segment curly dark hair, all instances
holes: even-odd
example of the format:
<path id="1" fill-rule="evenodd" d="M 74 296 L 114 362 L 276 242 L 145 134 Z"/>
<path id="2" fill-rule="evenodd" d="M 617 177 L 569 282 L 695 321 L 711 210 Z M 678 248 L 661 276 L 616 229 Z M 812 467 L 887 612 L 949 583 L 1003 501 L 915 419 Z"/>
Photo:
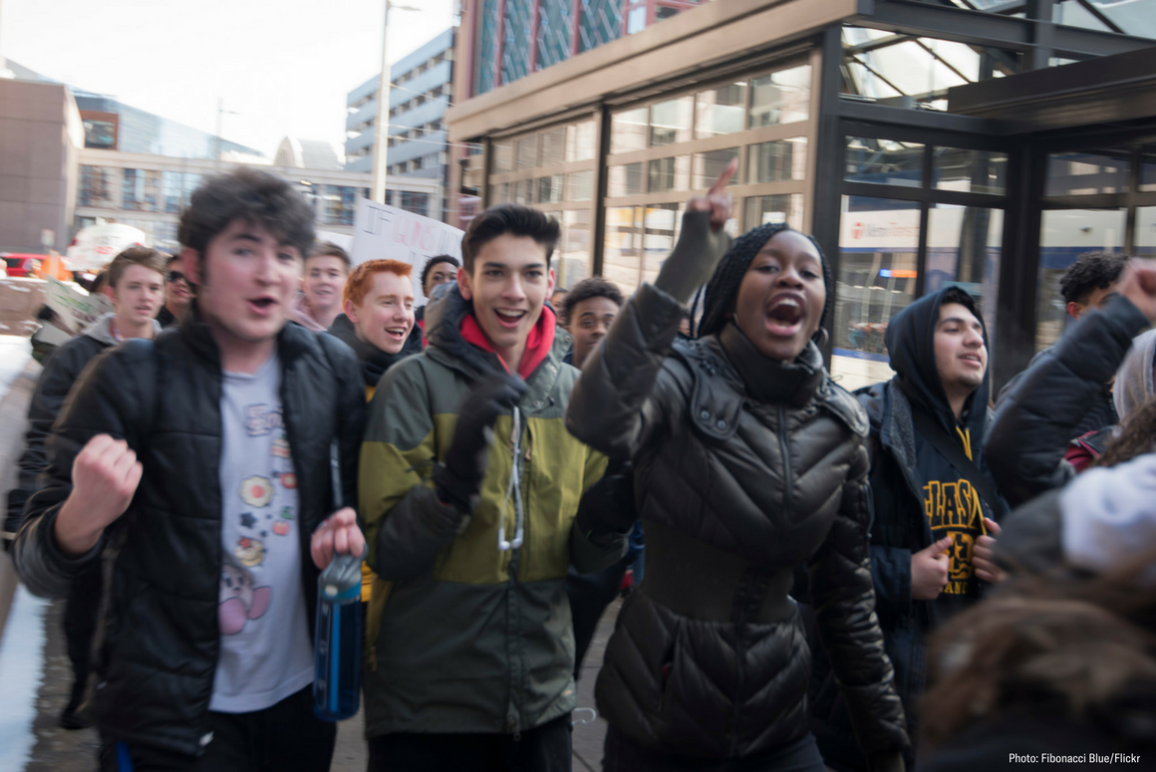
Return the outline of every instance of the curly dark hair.
<path id="1" fill-rule="evenodd" d="M 470 222 L 462 238 L 463 267 L 472 275 L 474 258 L 478 251 L 487 243 L 505 234 L 530 237 L 545 249 L 547 268 L 555 246 L 560 238 L 560 227 L 557 221 L 538 210 L 521 204 L 508 203 L 494 206 L 482 212 Z"/>
<path id="2" fill-rule="evenodd" d="M 426 263 L 422 270 L 420 278 L 423 291 L 425 291 L 426 283 L 429 275 L 437 264 L 450 263 L 455 267 L 460 267 L 461 264 L 456 257 L 446 254 L 432 256 Z"/>
<path id="3" fill-rule="evenodd" d="M 1129 258 L 1127 254 L 1097 251 L 1080 254 L 1072 265 L 1067 269 L 1060 282 L 1061 293 L 1065 302 L 1086 303 L 1089 295 L 1096 289 L 1105 289 L 1119 279 Z"/>
<path id="4" fill-rule="evenodd" d="M 570 324 L 571 315 L 575 306 L 579 303 L 595 297 L 604 297 L 612 301 L 620 308 L 624 304 L 625 299 L 621 291 L 615 284 L 600 276 L 595 276 L 583 280 L 574 285 L 565 296 L 562 302 L 562 319 L 565 324 Z"/>
<path id="5" fill-rule="evenodd" d="M 302 257 L 309 254 L 315 238 L 313 209 L 286 181 L 266 172 L 242 166 L 230 173 L 209 178 L 192 194 L 189 205 L 181 214 L 178 233 L 179 242 L 203 257 L 210 241 L 238 219 L 264 227 L 282 244 L 297 248 Z"/>

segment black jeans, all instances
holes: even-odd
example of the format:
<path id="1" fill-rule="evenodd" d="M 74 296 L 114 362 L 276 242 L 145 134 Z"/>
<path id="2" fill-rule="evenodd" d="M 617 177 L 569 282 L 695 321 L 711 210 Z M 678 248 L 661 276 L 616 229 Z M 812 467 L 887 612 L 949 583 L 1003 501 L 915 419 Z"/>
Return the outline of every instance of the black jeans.
<path id="1" fill-rule="evenodd" d="M 516 772 L 571 772 L 572 737 L 571 717 L 569 713 L 519 735 L 497 734 L 423 734 L 407 733 L 386 735 L 370 738 L 368 772 Z"/>
<path id="2" fill-rule="evenodd" d="M 106 737 L 101 748 L 101 772 L 284 772 L 327 772 L 330 768 L 336 736 L 336 724 L 317 719 L 313 714 L 311 685 L 264 710 L 238 714 L 209 712 L 209 730 L 214 735 L 201 756 L 195 757 Z"/>
<path id="3" fill-rule="evenodd" d="M 825 772 L 825 765 L 811 733 L 788 745 L 755 755 L 733 760 L 705 759 L 658 752 L 638 745 L 626 738 L 611 725 L 608 729 L 604 745 L 603 772 Z"/>

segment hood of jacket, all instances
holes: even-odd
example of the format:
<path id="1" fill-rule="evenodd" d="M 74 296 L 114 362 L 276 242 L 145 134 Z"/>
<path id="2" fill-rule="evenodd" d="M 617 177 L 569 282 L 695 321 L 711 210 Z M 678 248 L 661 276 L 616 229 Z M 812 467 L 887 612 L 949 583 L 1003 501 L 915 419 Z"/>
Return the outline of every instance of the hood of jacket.
<path id="1" fill-rule="evenodd" d="M 917 300 L 892 319 L 885 334 L 885 341 L 890 358 L 890 365 L 897 372 L 899 385 L 915 409 L 921 410 L 935 418 L 950 436 L 954 436 L 957 425 L 969 432 L 972 446 L 976 454 L 972 460 L 979 464 L 978 455 L 983 445 L 987 406 L 990 392 L 990 380 L 986 375 L 982 383 L 967 400 L 961 421 L 957 422 L 946 396 L 937 370 L 934 341 L 935 330 L 939 317 L 940 308 L 950 287 L 945 288 Z M 991 351 L 985 326 L 983 332 L 985 346 Z M 983 318 L 979 316 L 980 325 L 984 325 Z"/>
<path id="2" fill-rule="evenodd" d="M 398 353 L 392 354 L 358 338 L 353 324 L 346 314 L 340 314 L 327 332 L 340 340 L 352 349 L 361 365 L 365 386 L 376 387 L 382 376 L 392 365 L 411 355 L 420 353 L 422 349 L 420 329 L 415 325 Z"/>
<path id="3" fill-rule="evenodd" d="M 1120 422 L 1156 394 L 1156 385 L 1154 385 L 1154 364 L 1156 364 L 1156 329 L 1142 333 L 1133 339 L 1132 347 L 1118 370 L 1113 391 L 1113 399 Z"/>
<path id="4" fill-rule="evenodd" d="M 108 346 L 116 346 L 119 342 L 113 334 L 111 326 L 115 316 L 115 312 L 109 312 L 96 319 L 93 323 L 83 330 L 82 334 L 92 338 L 102 344 Z M 161 331 L 162 325 L 154 318 L 153 323 L 153 332 L 154 336 Z"/>

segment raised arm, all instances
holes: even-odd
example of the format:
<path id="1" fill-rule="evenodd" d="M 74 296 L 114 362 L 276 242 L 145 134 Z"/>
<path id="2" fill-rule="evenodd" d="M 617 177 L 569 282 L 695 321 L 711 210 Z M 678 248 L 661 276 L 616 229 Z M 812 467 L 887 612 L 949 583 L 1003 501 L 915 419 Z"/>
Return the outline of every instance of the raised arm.
<path id="1" fill-rule="evenodd" d="M 1092 311 L 1070 328 L 1053 349 L 1040 355 L 1000 402 L 985 446 L 986 462 L 1001 493 L 1013 508 L 1044 492 L 1064 485 L 1076 472 L 1062 457 L 1086 408 L 1113 377 L 1130 348 L 1133 337 L 1156 321 L 1156 262 L 1138 259 L 1130 264 L 1120 284 L 1119 293 L 1102 311 Z"/>
<path id="2" fill-rule="evenodd" d="M 724 229 L 732 204 L 725 188 L 737 165 L 732 161 L 706 195 L 689 201 L 678 243 L 663 264 L 654 285 L 643 284 L 617 316 L 609 334 L 584 365 L 583 374 L 572 392 L 567 415 L 567 426 L 571 433 L 595 449 L 617 458 L 629 458 L 650 439 L 663 422 L 666 403 L 655 391 L 662 364 L 671 351 L 685 304 L 708 278 L 731 243 Z"/>

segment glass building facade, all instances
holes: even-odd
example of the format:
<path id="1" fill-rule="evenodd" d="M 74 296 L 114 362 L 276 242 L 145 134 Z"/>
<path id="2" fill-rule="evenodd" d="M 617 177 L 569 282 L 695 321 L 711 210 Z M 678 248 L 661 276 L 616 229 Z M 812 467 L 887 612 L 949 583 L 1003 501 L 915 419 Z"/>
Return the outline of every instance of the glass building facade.
<path id="1" fill-rule="evenodd" d="M 194 159 L 214 159 L 220 153 L 238 153 L 260 157 L 261 152 L 127 105 L 111 98 L 79 91 L 73 92 L 85 126 L 85 146 L 90 148 L 116 150 L 128 153 L 136 153 Z"/>
<path id="2" fill-rule="evenodd" d="M 955 2 L 956 6 L 901 0 L 864 7 L 848 1 L 845 14 L 816 0 L 769 1 L 741 7 L 720 5 L 690 11 L 677 39 L 650 28 L 626 45 L 632 2 L 611 5 L 618 31 L 588 49 L 571 48 L 568 80 L 524 70 L 515 101 L 502 102 L 502 68 L 476 67 L 473 92 L 495 91 L 474 110 L 467 101 L 448 117 L 452 138 L 482 144 L 482 157 L 467 159 L 462 185 L 479 191 L 484 205 L 513 200 L 541 208 L 563 224 L 559 285 L 593 274 L 605 275 L 627 292 L 654 278 L 678 236 L 685 200 L 706 188 L 733 158 L 740 163 L 729 188 L 736 202 L 729 228 L 736 234 L 766 222 L 783 222 L 814 235 L 834 269 L 836 296 L 828 327 L 830 371 L 850 389 L 891 377 L 884 337 L 890 319 L 918 297 L 952 284 L 975 296 L 988 329 L 997 386 L 1058 338 L 1067 322 L 1058 279 L 1079 254 L 1097 250 L 1156 256 L 1156 60 L 1156 1 Z M 588 16 L 607 6 L 583 0 L 570 13 L 538 3 L 539 61 L 558 61 L 557 36 L 542 44 L 542 30 L 575 23 L 580 37 Z M 503 16 L 521 20 L 511 3 L 477 0 L 472 55 L 501 57 L 500 44 L 487 52 L 487 31 Z"/>

